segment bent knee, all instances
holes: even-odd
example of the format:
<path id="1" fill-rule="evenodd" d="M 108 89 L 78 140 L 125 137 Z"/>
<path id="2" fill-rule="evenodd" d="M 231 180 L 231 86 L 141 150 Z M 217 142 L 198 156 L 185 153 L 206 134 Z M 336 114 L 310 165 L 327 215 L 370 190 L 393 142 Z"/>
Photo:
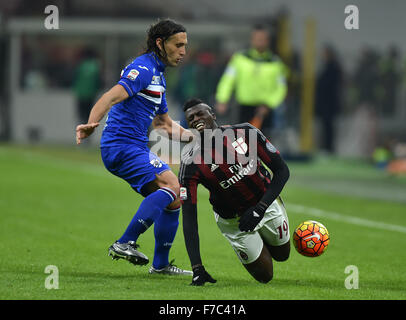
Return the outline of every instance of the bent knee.
<path id="1" fill-rule="evenodd" d="M 272 253 L 272 257 L 275 261 L 282 262 L 288 260 L 288 259 L 290 255 L 290 245 L 288 245 L 283 249 L 285 250 L 280 250 L 275 252 L 274 250 Z"/>
<path id="2" fill-rule="evenodd" d="M 273 278 L 273 273 L 271 272 L 268 272 L 264 273 L 258 274 L 254 276 L 255 280 L 256 280 L 261 283 L 263 283 L 265 284 L 270 282 Z"/>
<path id="3" fill-rule="evenodd" d="M 158 176 L 156 183 L 159 189 L 160 188 L 167 188 L 171 190 L 175 195 L 176 193 L 176 197 L 179 197 L 180 191 L 180 185 L 178 179 L 175 174 L 171 171 L 166 171 L 160 176 Z"/>
<path id="4" fill-rule="evenodd" d="M 288 259 L 290 255 L 290 243 L 288 240 L 288 242 L 280 246 L 273 247 L 268 245 L 267 244 L 268 251 L 269 249 L 270 254 L 274 260 L 278 262 L 282 262 L 288 260 Z"/>
<path id="5" fill-rule="evenodd" d="M 177 198 L 179 197 L 180 193 L 180 185 L 178 181 L 173 181 L 173 182 L 169 184 L 166 186 L 164 187 L 168 188 L 175 193 Z"/>
<path id="6" fill-rule="evenodd" d="M 181 206 L 181 201 L 179 197 L 177 197 L 173 202 L 169 204 L 166 208 L 170 210 L 175 210 L 180 208 Z"/>
<path id="7" fill-rule="evenodd" d="M 275 261 L 282 262 L 288 260 L 289 256 L 289 253 L 286 255 L 272 256 L 272 257 Z"/>
<path id="8" fill-rule="evenodd" d="M 267 283 L 271 281 L 273 277 L 273 269 L 272 267 L 270 268 L 264 265 L 256 265 L 254 266 L 252 265 L 247 268 L 252 277 L 257 281 L 261 283 Z"/>

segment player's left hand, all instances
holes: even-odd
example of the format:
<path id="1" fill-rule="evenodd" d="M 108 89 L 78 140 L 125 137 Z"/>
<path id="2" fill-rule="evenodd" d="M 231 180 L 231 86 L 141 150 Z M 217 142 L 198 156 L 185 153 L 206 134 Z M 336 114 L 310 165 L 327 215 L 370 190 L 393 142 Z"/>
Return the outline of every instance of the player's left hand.
<path id="1" fill-rule="evenodd" d="M 264 209 L 258 206 L 255 206 L 248 209 L 242 214 L 240 219 L 239 222 L 239 229 L 244 232 L 246 232 L 253 231 L 257 225 L 262 219 L 264 217 L 265 211 Z"/>
<path id="2" fill-rule="evenodd" d="M 205 270 L 204 266 L 200 265 L 200 266 L 193 268 L 193 279 L 191 285 L 194 286 L 203 286 L 206 282 L 215 283 L 218 281 L 214 279 L 213 279 L 209 273 Z"/>

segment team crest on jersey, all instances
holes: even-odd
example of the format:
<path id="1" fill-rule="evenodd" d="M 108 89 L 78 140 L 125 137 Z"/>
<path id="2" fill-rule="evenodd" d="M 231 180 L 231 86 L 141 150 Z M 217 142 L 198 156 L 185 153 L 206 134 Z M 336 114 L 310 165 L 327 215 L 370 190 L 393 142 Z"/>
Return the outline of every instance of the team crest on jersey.
<path id="1" fill-rule="evenodd" d="M 152 79 L 151 84 L 153 84 L 157 85 L 161 83 L 161 77 L 159 76 L 153 76 Z"/>
<path id="2" fill-rule="evenodd" d="M 270 152 L 275 153 L 277 152 L 277 150 L 267 139 L 266 143 L 266 147 Z"/>
<path id="3" fill-rule="evenodd" d="M 240 257 L 244 260 L 248 260 L 248 256 L 245 252 L 241 251 L 239 251 L 239 253 Z"/>
<path id="4" fill-rule="evenodd" d="M 150 162 L 150 164 L 156 168 L 158 168 L 162 167 L 162 163 L 158 160 L 160 159 L 152 159 Z"/>
<path id="5" fill-rule="evenodd" d="M 133 81 L 136 79 L 139 74 L 139 71 L 135 69 L 131 69 L 133 70 L 130 70 L 129 74 L 128 72 L 127 78 Z"/>
<path id="6" fill-rule="evenodd" d="M 247 144 L 246 143 L 242 137 L 241 137 L 232 143 L 232 145 L 238 154 L 243 154 L 243 155 L 247 152 L 248 148 Z"/>

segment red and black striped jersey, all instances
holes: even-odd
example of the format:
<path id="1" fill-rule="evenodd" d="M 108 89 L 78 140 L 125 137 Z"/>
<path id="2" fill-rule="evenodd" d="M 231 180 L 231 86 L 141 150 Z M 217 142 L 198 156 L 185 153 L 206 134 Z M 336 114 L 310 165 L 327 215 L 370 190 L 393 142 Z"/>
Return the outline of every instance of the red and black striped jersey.
<path id="1" fill-rule="evenodd" d="M 180 198 L 183 203 L 187 202 L 193 204 L 197 204 L 197 188 L 200 183 L 210 191 L 209 200 L 215 212 L 224 218 L 232 218 L 243 213 L 247 209 L 257 204 L 271 183 L 272 176 L 265 166 L 272 170 L 272 164 L 274 160 L 280 160 L 279 152 L 259 130 L 248 123 L 229 126 L 223 126 L 214 130 L 212 134 L 204 134 L 198 142 L 191 146 L 183 153 L 179 175 L 179 180 L 181 185 Z"/>

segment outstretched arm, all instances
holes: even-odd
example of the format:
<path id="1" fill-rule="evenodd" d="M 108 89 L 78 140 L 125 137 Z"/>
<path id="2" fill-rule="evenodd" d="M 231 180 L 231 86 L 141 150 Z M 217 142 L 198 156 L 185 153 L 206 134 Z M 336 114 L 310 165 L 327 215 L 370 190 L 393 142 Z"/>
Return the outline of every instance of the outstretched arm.
<path id="1" fill-rule="evenodd" d="M 176 141 L 190 142 L 193 138 L 193 134 L 191 131 L 184 128 L 174 121 L 172 119 L 167 112 L 163 114 L 158 114 L 153 120 L 152 124 L 155 129 L 161 129 L 167 132 L 169 138 Z"/>
<path id="2" fill-rule="evenodd" d="M 186 248 L 191 262 L 193 273 L 193 279 L 191 285 L 196 286 L 203 286 L 207 282 L 214 283 L 217 281 L 212 278 L 210 274 L 206 271 L 202 263 L 200 252 L 198 229 L 197 216 L 197 205 L 190 202 L 185 202 L 182 207 L 183 223 L 183 230 L 185 241 Z"/>
<path id="3" fill-rule="evenodd" d="M 128 94 L 126 90 L 120 85 L 116 85 L 102 95 L 102 96 L 96 103 L 91 110 L 87 124 L 81 124 L 76 127 L 76 140 L 77 144 L 80 144 L 82 139 L 84 139 L 91 135 L 96 127 L 99 126 L 99 122 L 105 115 L 109 111 L 112 106 L 128 98 Z"/>
<path id="4" fill-rule="evenodd" d="M 197 286 L 201 286 L 208 282 L 214 283 L 216 282 L 205 269 L 202 263 L 200 252 L 200 248 L 198 228 L 197 209 L 197 186 L 199 179 L 198 174 L 196 174 L 196 168 L 192 165 L 188 165 L 185 163 L 192 158 L 188 158 L 185 162 L 182 162 L 179 172 L 179 181 L 181 185 L 182 214 L 183 220 L 183 230 L 186 249 L 193 269 L 193 279 L 191 285 Z"/>
<path id="5" fill-rule="evenodd" d="M 185 201 L 182 206 L 183 226 L 183 230 L 186 248 L 191 262 L 192 268 L 203 264 L 202 263 L 200 252 L 199 235 L 198 231 L 197 210 L 197 205 L 193 204 L 189 201 Z"/>

